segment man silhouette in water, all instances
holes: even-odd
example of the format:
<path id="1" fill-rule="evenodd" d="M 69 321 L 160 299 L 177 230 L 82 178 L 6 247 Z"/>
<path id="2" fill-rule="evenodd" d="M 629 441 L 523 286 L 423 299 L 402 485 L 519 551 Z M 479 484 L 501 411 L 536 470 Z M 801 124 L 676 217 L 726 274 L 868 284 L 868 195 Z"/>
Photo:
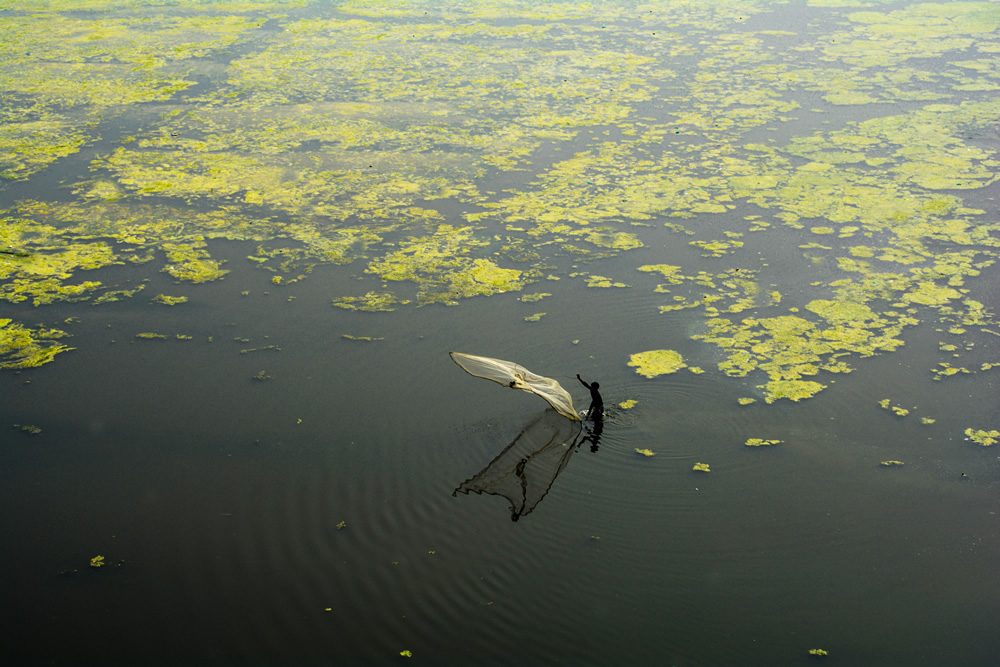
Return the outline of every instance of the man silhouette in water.
<path id="1" fill-rule="evenodd" d="M 603 411 L 604 409 L 602 397 L 598 390 L 600 385 L 596 382 L 589 384 L 582 380 L 579 374 L 575 376 L 586 388 L 590 390 L 592 401 L 585 418 L 589 419 L 593 416 L 594 421 L 600 421 L 603 417 Z"/>

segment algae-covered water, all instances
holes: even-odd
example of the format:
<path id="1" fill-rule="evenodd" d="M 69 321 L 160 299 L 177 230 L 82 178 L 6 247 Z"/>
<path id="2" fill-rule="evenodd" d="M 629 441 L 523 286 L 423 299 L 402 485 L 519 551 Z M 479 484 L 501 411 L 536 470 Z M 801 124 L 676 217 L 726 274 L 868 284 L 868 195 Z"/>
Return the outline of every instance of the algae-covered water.
<path id="1" fill-rule="evenodd" d="M 991 2 L 884 2 L 877 0 L 539 3 L 535 2 L 0 1 L 0 488 L 3 663 L 518 664 L 994 664 L 1000 645 L 994 622 L 1000 612 L 1000 409 L 995 379 L 1000 371 L 1000 185 L 1000 6 Z M 449 350 L 512 360 L 563 384 L 583 411 L 591 398 L 574 376 L 599 383 L 608 412 L 602 423 L 568 421 L 535 396 L 472 377 L 450 361 Z"/>

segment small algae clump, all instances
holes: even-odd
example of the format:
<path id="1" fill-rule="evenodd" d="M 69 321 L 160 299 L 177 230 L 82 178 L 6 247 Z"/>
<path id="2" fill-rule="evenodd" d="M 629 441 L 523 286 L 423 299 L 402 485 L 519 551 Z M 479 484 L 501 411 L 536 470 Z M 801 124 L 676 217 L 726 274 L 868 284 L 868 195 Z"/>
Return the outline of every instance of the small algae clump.
<path id="1" fill-rule="evenodd" d="M 997 443 L 998 439 L 1000 439 L 1000 431 L 996 430 L 992 430 L 988 431 L 984 430 L 975 430 L 971 428 L 967 428 L 964 432 L 968 439 L 983 446 L 990 446 Z"/>
<path id="2" fill-rule="evenodd" d="M 104 556 L 98 555 L 92 558 L 91 558 L 89 563 L 91 568 L 98 568 L 102 567 L 106 564 Z"/>
<path id="3" fill-rule="evenodd" d="M 828 655 L 828 651 L 821 649 L 810 649 L 808 654 L 815 656 L 820 656 L 820 657 Z"/>
<path id="4" fill-rule="evenodd" d="M 660 375 L 673 373 L 687 366 L 679 352 L 671 350 L 652 350 L 631 355 L 628 365 L 636 368 L 638 374 L 651 378 Z"/>
<path id="5" fill-rule="evenodd" d="M 883 409 L 890 410 L 898 416 L 902 417 L 907 415 L 911 412 L 907 409 L 903 408 L 899 406 L 890 406 L 890 399 L 884 399 L 879 401 L 879 404 Z"/>
<path id="6" fill-rule="evenodd" d="M 400 652 L 400 656 L 408 658 L 412 657 L 412 652 L 408 650 L 404 650 Z"/>
<path id="7" fill-rule="evenodd" d="M 698 472 L 710 472 L 709 464 L 700 462 L 696 462 L 692 469 L 692 470 Z"/>
<path id="8" fill-rule="evenodd" d="M 151 299 L 153 302 L 169 306 L 173 306 L 179 304 L 184 303 L 188 301 L 188 297 L 184 296 L 168 296 L 163 294 L 159 294 Z"/>
<path id="9" fill-rule="evenodd" d="M 743 406 L 752 404 L 756 402 L 756 399 L 751 397 L 741 397 L 737 399 L 738 404 Z"/>
<path id="10" fill-rule="evenodd" d="M 37 367 L 49 362 L 59 353 L 73 349 L 54 341 L 70 334 L 60 330 L 40 328 L 34 330 L 8 319 L 0 318 L 0 369 L 20 369 Z"/>
<path id="11" fill-rule="evenodd" d="M 885 460 L 880 463 L 880 465 L 889 467 L 890 466 L 901 466 L 905 464 L 901 461 L 895 460 Z"/>
<path id="12" fill-rule="evenodd" d="M 634 399 L 629 399 L 619 403 L 619 407 L 625 410 L 631 409 L 637 405 L 638 401 Z"/>
<path id="13" fill-rule="evenodd" d="M 649 449 L 642 449 L 636 448 L 634 451 L 646 457 L 652 457 L 656 453 Z"/>
<path id="14" fill-rule="evenodd" d="M 153 332 L 142 332 L 137 334 L 135 338 L 152 340 L 155 339 L 167 339 L 166 335 Z"/>
<path id="15" fill-rule="evenodd" d="M 779 399 L 786 398 L 794 402 L 811 397 L 823 390 L 826 386 L 814 381 L 792 380 L 775 380 L 763 385 L 757 386 L 765 391 L 765 401 L 770 404 Z"/>
<path id="16" fill-rule="evenodd" d="M 357 310 L 369 312 L 388 312 L 396 310 L 396 305 L 405 305 L 411 302 L 408 300 L 401 300 L 390 293 L 386 292 L 375 292 L 371 291 L 362 296 L 354 297 L 342 297 L 334 300 L 333 305 L 337 307 L 349 310 Z"/>
<path id="17" fill-rule="evenodd" d="M 751 438 L 746 440 L 745 445 L 754 447 L 763 446 L 769 446 L 778 444 L 784 441 L 781 440 L 773 439 L 770 440 L 755 438 Z"/>
<path id="18" fill-rule="evenodd" d="M 540 319 L 546 315 L 545 311 L 541 313 L 536 313 L 530 316 L 525 316 L 523 319 L 528 322 L 536 322 L 542 320 Z"/>

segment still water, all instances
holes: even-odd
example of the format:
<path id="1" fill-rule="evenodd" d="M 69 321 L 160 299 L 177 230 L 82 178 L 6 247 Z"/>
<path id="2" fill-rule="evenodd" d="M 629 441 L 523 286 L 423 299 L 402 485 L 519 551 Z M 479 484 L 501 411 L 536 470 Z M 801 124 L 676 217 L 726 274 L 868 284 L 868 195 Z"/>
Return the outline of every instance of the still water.
<path id="1" fill-rule="evenodd" d="M 4 48 L 27 64 L 4 69 L 11 126 L 47 119 L 57 136 L 82 138 L 67 154 L 43 154 L 44 132 L 12 151 L 1 196 L 5 242 L 22 255 L 5 255 L 1 318 L 71 348 L 40 367 L 0 371 L 0 508 L 4 664 L 390 664 L 475 665 L 994 664 L 1000 611 L 998 449 L 974 441 L 975 432 L 1000 428 L 996 389 L 998 278 L 996 67 L 998 13 L 991 3 L 734 3 L 568 6 L 282 2 L 122 9 L 96 1 L 80 8 L 2 6 Z M 584 411 L 590 397 L 574 376 L 599 382 L 609 412 L 601 425 L 558 417 L 540 398 L 466 375 L 447 355 L 451 350 L 508 359 L 561 382 Z M 78 83 L 47 99 L 33 84 L 62 85 L 59 63 L 126 63 L 129 74 L 105 73 L 118 86 L 90 94 Z M 665 349 L 680 354 L 683 368 L 642 375 L 633 355 Z M 44 19 L 56 38 L 46 41 L 32 21 Z M 156 295 L 188 297 L 168 307 Z"/>

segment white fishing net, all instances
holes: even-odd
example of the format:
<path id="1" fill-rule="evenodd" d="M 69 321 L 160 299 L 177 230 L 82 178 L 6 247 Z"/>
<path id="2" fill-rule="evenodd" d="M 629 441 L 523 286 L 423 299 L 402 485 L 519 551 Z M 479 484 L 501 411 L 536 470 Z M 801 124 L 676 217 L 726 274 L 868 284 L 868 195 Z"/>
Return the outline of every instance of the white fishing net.
<path id="1" fill-rule="evenodd" d="M 450 356 L 458 365 L 471 375 L 491 380 L 508 387 L 524 390 L 542 397 L 560 414 L 574 421 L 581 421 L 580 416 L 575 411 L 570 394 L 555 380 L 532 373 L 519 364 L 498 359 L 452 352 Z"/>

